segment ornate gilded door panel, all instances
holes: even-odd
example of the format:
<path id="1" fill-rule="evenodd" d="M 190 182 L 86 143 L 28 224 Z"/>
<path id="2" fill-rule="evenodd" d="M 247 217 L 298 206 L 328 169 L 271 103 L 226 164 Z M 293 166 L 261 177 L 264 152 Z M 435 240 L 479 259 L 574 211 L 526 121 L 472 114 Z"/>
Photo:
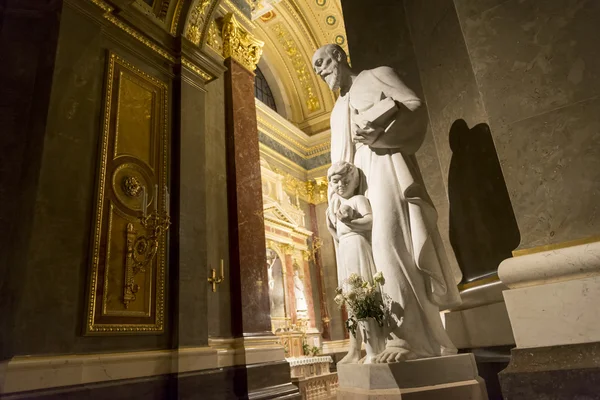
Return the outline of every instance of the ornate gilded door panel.
<path id="1" fill-rule="evenodd" d="M 115 54 L 110 52 L 107 69 L 103 128 L 98 171 L 97 192 L 92 242 L 92 251 L 86 326 L 86 334 L 145 333 L 161 333 L 164 328 L 165 268 L 166 256 L 166 231 L 169 225 L 169 201 L 167 185 L 168 149 L 168 84 L 144 72 Z"/>

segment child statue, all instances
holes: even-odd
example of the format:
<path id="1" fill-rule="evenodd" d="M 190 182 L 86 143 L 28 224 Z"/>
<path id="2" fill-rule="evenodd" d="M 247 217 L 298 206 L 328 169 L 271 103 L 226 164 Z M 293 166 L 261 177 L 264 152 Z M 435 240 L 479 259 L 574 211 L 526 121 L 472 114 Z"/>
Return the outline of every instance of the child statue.
<path id="1" fill-rule="evenodd" d="M 376 272 L 370 239 L 370 235 L 372 227 L 372 211 L 369 201 L 365 196 L 356 194 L 359 187 L 360 177 L 358 168 L 353 164 L 343 161 L 332 164 L 328 171 L 329 191 L 330 195 L 329 204 L 326 215 L 329 229 L 331 234 L 338 243 L 337 250 L 337 259 L 338 281 L 340 288 L 352 273 L 360 275 L 364 280 L 372 282 Z M 349 353 L 339 363 L 356 363 L 360 360 L 361 344 L 361 335 L 360 330 L 356 330 L 356 336 L 350 335 Z"/>

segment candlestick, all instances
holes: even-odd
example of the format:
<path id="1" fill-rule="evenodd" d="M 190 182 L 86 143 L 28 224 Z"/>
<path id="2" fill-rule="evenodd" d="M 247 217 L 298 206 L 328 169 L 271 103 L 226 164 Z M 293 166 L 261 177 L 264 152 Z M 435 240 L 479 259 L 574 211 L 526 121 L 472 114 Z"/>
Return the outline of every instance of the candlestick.
<path id="1" fill-rule="evenodd" d="M 155 184 L 154 197 L 154 207 L 153 207 L 155 212 L 157 211 L 158 201 L 158 186 L 159 185 Z"/>
<path id="2" fill-rule="evenodd" d="M 145 186 L 142 186 L 143 195 L 142 204 L 142 208 L 144 219 L 147 215 L 147 192 Z"/>
<path id="3" fill-rule="evenodd" d="M 168 188 L 165 184 L 166 202 L 166 210 L 167 214 L 170 214 L 170 195 L 168 189 Z"/>

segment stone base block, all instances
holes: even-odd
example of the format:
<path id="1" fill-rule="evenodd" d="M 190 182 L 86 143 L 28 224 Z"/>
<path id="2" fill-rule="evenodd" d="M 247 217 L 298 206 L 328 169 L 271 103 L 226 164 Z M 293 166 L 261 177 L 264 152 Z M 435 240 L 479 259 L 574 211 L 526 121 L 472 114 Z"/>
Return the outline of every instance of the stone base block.
<path id="1" fill-rule="evenodd" d="M 560 400 L 565 399 L 600 400 L 600 342 L 583 344 L 520 349 L 512 349 L 512 356 L 509 366 L 499 374 L 503 397 L 512 400 Z"/>
<path id="2" fill-rule="evenodd" d="M 367 400 L 375 399 L 380 400 L 396 399 L 411 400 L 488 400 L 487 394 L 483 380 L 479 378 L 473 354 L 460 354 L 460 355 L 423 359 L 397 363 L 385 364 L 350 364 L 338 365 L 339 386 L 338 391 L 338 399 Z"/>

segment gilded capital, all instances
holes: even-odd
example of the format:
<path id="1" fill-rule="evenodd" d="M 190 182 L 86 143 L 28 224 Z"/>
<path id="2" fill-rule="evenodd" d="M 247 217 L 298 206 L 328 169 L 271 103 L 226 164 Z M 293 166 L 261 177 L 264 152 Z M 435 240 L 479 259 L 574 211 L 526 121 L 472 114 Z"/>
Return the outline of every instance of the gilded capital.
<path id="1" fill-rule="evenodd" d="M 226 58 L 230 57 L 237 61 L 250 71 L 254 71 L 259 60 L 262 54 L 263 42 L 257 39 L 247 31 L 244 28 L 237 20 L 233 14 L 229 13 L 224 17 L 223 22 L 222 34 L 223 42 L 223 56 Z"/>

